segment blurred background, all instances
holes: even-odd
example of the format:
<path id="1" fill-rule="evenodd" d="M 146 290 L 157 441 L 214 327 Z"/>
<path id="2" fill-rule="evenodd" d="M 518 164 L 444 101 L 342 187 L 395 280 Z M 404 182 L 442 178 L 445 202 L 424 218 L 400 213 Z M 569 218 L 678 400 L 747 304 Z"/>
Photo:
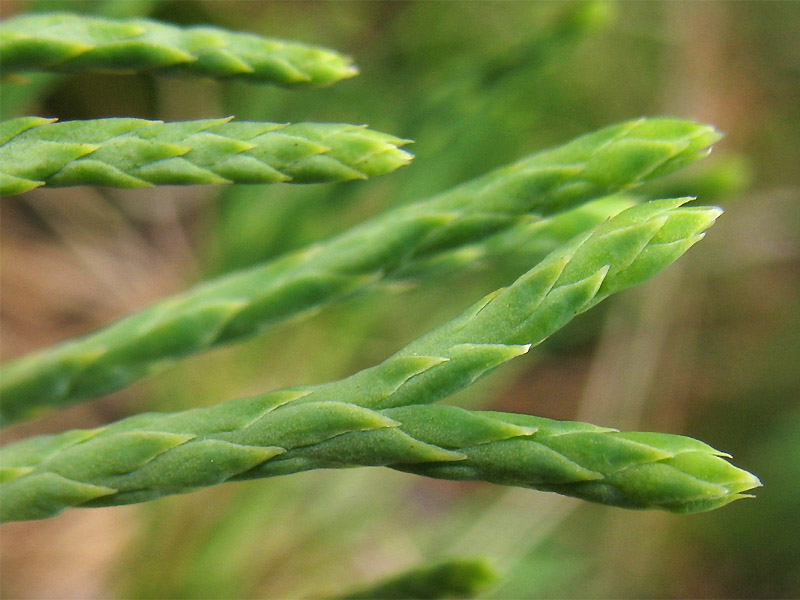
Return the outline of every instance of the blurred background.
<path id="1" fill-rule="evenodd" d="M 800 596 L 800 287 L 800 4 L 796 2 L 296 2 L 161 0 L 2 2 L 2 16 L 51 9 L 119 16 L 147 16 L 179 24 L 208 24 L 328 46 L 355 57 L 361 76 L 324 89 L 290 91 L 251 84 L 149 76 L 30 76 L 28 84 L 2 86 L 2 118 L 31 114 L 69 119 L 126 116 L 172 120 L 232 115 L 246 120 L 356 122 L 415 140 L 413 165 L 371 181 L 336 185 L 37 190 L 1 202 L 3 360 L 86 333 L 192 284 L 317 241 L 393 206 L 424 198 L 511 161 L 617 121 L 665 114 L 712 123 L 728 134 L 708 160 L 642 191 L 646 198 L 692 194 L 727 211 L 702 243 L 653 281 L 613 298 L 580 318 L 542 346 L 452 400 L 458 404 L 593 422 L 622 429 L 663 431 L 697 437 L 733 455 L 735 463 L 763 478 L 756 500 L 740 501 L 712 513 L 687 516 L 615 509 L 534 491 L 431 480 L 380 469 L 325 471 L 233 484 L 129 507 L 71 511 L 48 521 L 4 525 L 0 558 L 3 598 L 310 598 L 335 596 L 425 562 L 460 556 L 488 556 L 504 576 L 486 598 L 784 598 Z M 3 431 L 4 444 L 34 434 L 97 425 L 143 410 L 179 410 L 298 384 L 333 380 L 375 363 L 528 269 L 538 257 L 536 250 L 456 275 L 365 295 L 249 341 L 201 355 L 119 394 Z"/>

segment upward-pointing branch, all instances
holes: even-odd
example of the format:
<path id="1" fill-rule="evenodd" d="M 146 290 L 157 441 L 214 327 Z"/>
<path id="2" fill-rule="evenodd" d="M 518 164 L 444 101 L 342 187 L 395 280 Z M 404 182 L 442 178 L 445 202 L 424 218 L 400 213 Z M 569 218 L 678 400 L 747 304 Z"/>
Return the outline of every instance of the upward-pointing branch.
<path id="1" fill-rule="evenodd" d="M 728 464 L 716 450 L 689 438 L 655 434 L 622 434 L 592 425 L 497 413 L 478 413 L 427 404 L 462 389 L 489 370 L 518 355 L 608 295 L 641 282 L 668 265 L 699 239 L 720 212 L 711 208 L 678 208 L 682 201 L 659 201 L 629 209 L 552 255 L 512 285 L 484 299 L 455 320 L 428 334 L 381 364 L 342 381 L 311 387 L 298 387 L 175 414 L 141 414 L 98 429 L 29 439 L 0 450 L 3 467 L 0 488 L 0 510 L 5 521 L 44 518 L 71 506 L 103 506 L 144 501 L 230 480 L 283 475 L 311 469 L 359 466 L 385 466 L 446 479 L 474 479 L 554 491 L 618 506 L 690 512 L 715 508 L 741 497 L 740 493 L 758 485 L 757 478 Z"/>
<path id="2" fill-rule="evenodd" d="M 612 126 L 492 172 L 431 199 L 386 213 L 319 245 L 203 285 L 162 302 L 90 336 L 15 361 L 0 372 L 0 415 L 6 424 L 35 414 L 42 407 L 67 404 L 120 389 L 159 369 L 172 360 L 259 332 L 284 320 L 344 298 L 380 280 L 405 278 L 445 262 L 458 266 L 486 252 L 491 236 L 532 220 L 551 217 L 583 203 L 672 172 L 706 155 L 719 134 L 711 127 L 674 119 L 643 119 Z"/>

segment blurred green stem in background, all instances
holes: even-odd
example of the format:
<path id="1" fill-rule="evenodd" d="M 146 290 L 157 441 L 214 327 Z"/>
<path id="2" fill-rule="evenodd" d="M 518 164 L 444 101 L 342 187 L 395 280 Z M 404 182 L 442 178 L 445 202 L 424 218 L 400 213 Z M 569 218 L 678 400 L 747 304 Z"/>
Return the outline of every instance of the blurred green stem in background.
<path id="1" fill-rule="evenodd" d="M 435 564 L 418 567 L 361 590 L 340 596 L 340 600 L 387 600 L 398 599 L 417 600 L 447 598 L 469 598 L 479 594 L 498 580 L 500 576 L 487 559 L 452 559 Z"/>

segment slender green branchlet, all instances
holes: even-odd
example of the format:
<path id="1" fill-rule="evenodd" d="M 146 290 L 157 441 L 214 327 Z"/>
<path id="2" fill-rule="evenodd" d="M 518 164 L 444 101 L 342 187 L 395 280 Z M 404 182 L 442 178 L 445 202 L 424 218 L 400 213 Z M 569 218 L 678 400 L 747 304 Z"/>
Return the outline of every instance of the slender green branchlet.
<path id="1" fill-rule="evenodd" d="M 684 208 L 681 200 L 656 201 L 628 209 L 553 254 L 513 284 L 485 298 L 456 319 L 426 335 L 382 363 L 339 382 L 307 387 L 298 387 L 175 414 L 141 414 L 98 429 L 30 439 L 0 450 L 3 484 L 0 488 L 0 510 L 5 521 L 45 518 L 71 506 L 103 506 L 144 501 L 230 480 L 283 475 L 311 469 L 357 466 L 384 466 L 449 479 L 475 479 L 555 491 L 617 506 L 690 512 L 715 508 L 740 497 L 742 492 L 759 484 L 756 478 L 728 464 L 714 449 L 684 437 L 653 434 L 623 434 L 590 425 L 558 422 L 527 416 L 469 412 L 458 408 L 427 404 L 466 387 L 489 370 L 520 354 L 608 295 L 639 283 L 670 264 L 698 240 L 720 212 L 708 207 Z"/>
<path id="2" fill-rule="evenodd" d="M 0 24 L 0 67 L 5 74 L 43 71 L 62 72 L 106 71 L 127 73 L 147 71 L 219 78 L 236 78 L 284 86 L 323 85 L 356 75 L 358 71 L 349 58 L 328 49 L 225 30 L 209 26 L 180 27 L 144 19 L 118 20 L 69 14 L 31 14 L 14 17 Z"/>
<path id="3" fill-rule="evenodd" d="M 340 382 L 317 386 L 307 400 L 317 401 L 341 398 L 343 390 L 350 401 L 376 409 L 434 402 L 462 389 L 495 367 L 521 354 L 562 328 L 573 318 L 612 294 L 645 281 L 675 260 L 702 237 L 721 212 L 719 208 L 683 206 L 690 198 L 653 201 L 630 208 L 558 248 L 511 285 L 489 294 L 458 317 L 414 341 L 381 364 L 358 373 Z M 355 394 L 365 399 L 354 401 Z"/>
<path id="4" fill-rule="evenodd" d="M 159 121 L 125 118 L 59 122 L 54 119 L 24 117 L 0 123 L 0 195 L 21 193 L 40 186 L 57 187 L 80 185 L 102 185 L 129 188 L 168 184 L 275 183 L 279 182 L 310 183 L 355 180 L 386 173 L 409 163 L 412 156 L 398 147 L 409 141 L 355 125 L 314 123 L 282 124 L 258 122 L 235 122 L 230 118 L 165 123 Z"/>
<path id="5" fill-rule="evenodd" d="M 0 420 L 4 425 L 34 415 L 43 408 L 76 402 L 120 389 L 164 367 L 169 361 L 259 332 L 287 319 L 347 297 L 375 282 L 414 276 L 445 263 L 456 268 L 492 251 L 491 241 L 495 234 L 529 226 L 532 221 L 553 217 L 589 201 L 679 169 L 705 155 L 720 135 L 711 127 L 674 119 L 643 119 L 612 126 L 495 171 L 423 202 L 402 207 L 373 219 L 326 242 L 200 286 L 177 297 L 170 298 L 94 334 L 12 362 L 0 372 Z"/>
<path id="6" fill-rule="evenodd" d="M 292 402 L 290 393 L 282 393 L 285 404 L 265 403 L 266 397 L 174 414 L 142 414 L 98 430 L 73 431 L 58 436 L 34 438 L 1 450 L 3 481 L 0 485 L 0 517 L 5 521 L 48 518 L 71 506 L 96 507 L 141 502 L 226 481 L 285 475 L 314 469 L 383 466 L 432 477 L 454 480 L 477 480 L 554 492 L 615 506 L 641 509 L 654 508 L 686 513 L 714 509 L 745 496 L 743 492 L 759 485 L 758 478 L 727 463 L 722 454 L 698 440 L 676 435 L 652 433 L 624 433 L 583 423 L 557 421 L 525 415 L 471 411 L 444 405 L 417 405 L 375 411 L 343 402 Z"/>

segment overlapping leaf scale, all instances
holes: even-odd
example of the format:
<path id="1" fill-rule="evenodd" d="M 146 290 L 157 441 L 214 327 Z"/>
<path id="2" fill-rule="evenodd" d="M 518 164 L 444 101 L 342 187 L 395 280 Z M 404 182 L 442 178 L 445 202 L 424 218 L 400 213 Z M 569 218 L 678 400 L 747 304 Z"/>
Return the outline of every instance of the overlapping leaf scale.
<path id="1" fill-rule="evenodd" d="M 356 75 L 358 71 L 349 58 L 326 48 L 229 31 L 211 26 L 180 27 L 144 19 L 118 20 L 106 18 L 68 14 L 30 14 L 11 18 L 0 24 L 0 65 L 5 73 L 38 71 L 71 72 L 96 71 L 131 72 L 149 71 L 226 79 L 233 78 L 285 86 L 325 85 Z"/>

